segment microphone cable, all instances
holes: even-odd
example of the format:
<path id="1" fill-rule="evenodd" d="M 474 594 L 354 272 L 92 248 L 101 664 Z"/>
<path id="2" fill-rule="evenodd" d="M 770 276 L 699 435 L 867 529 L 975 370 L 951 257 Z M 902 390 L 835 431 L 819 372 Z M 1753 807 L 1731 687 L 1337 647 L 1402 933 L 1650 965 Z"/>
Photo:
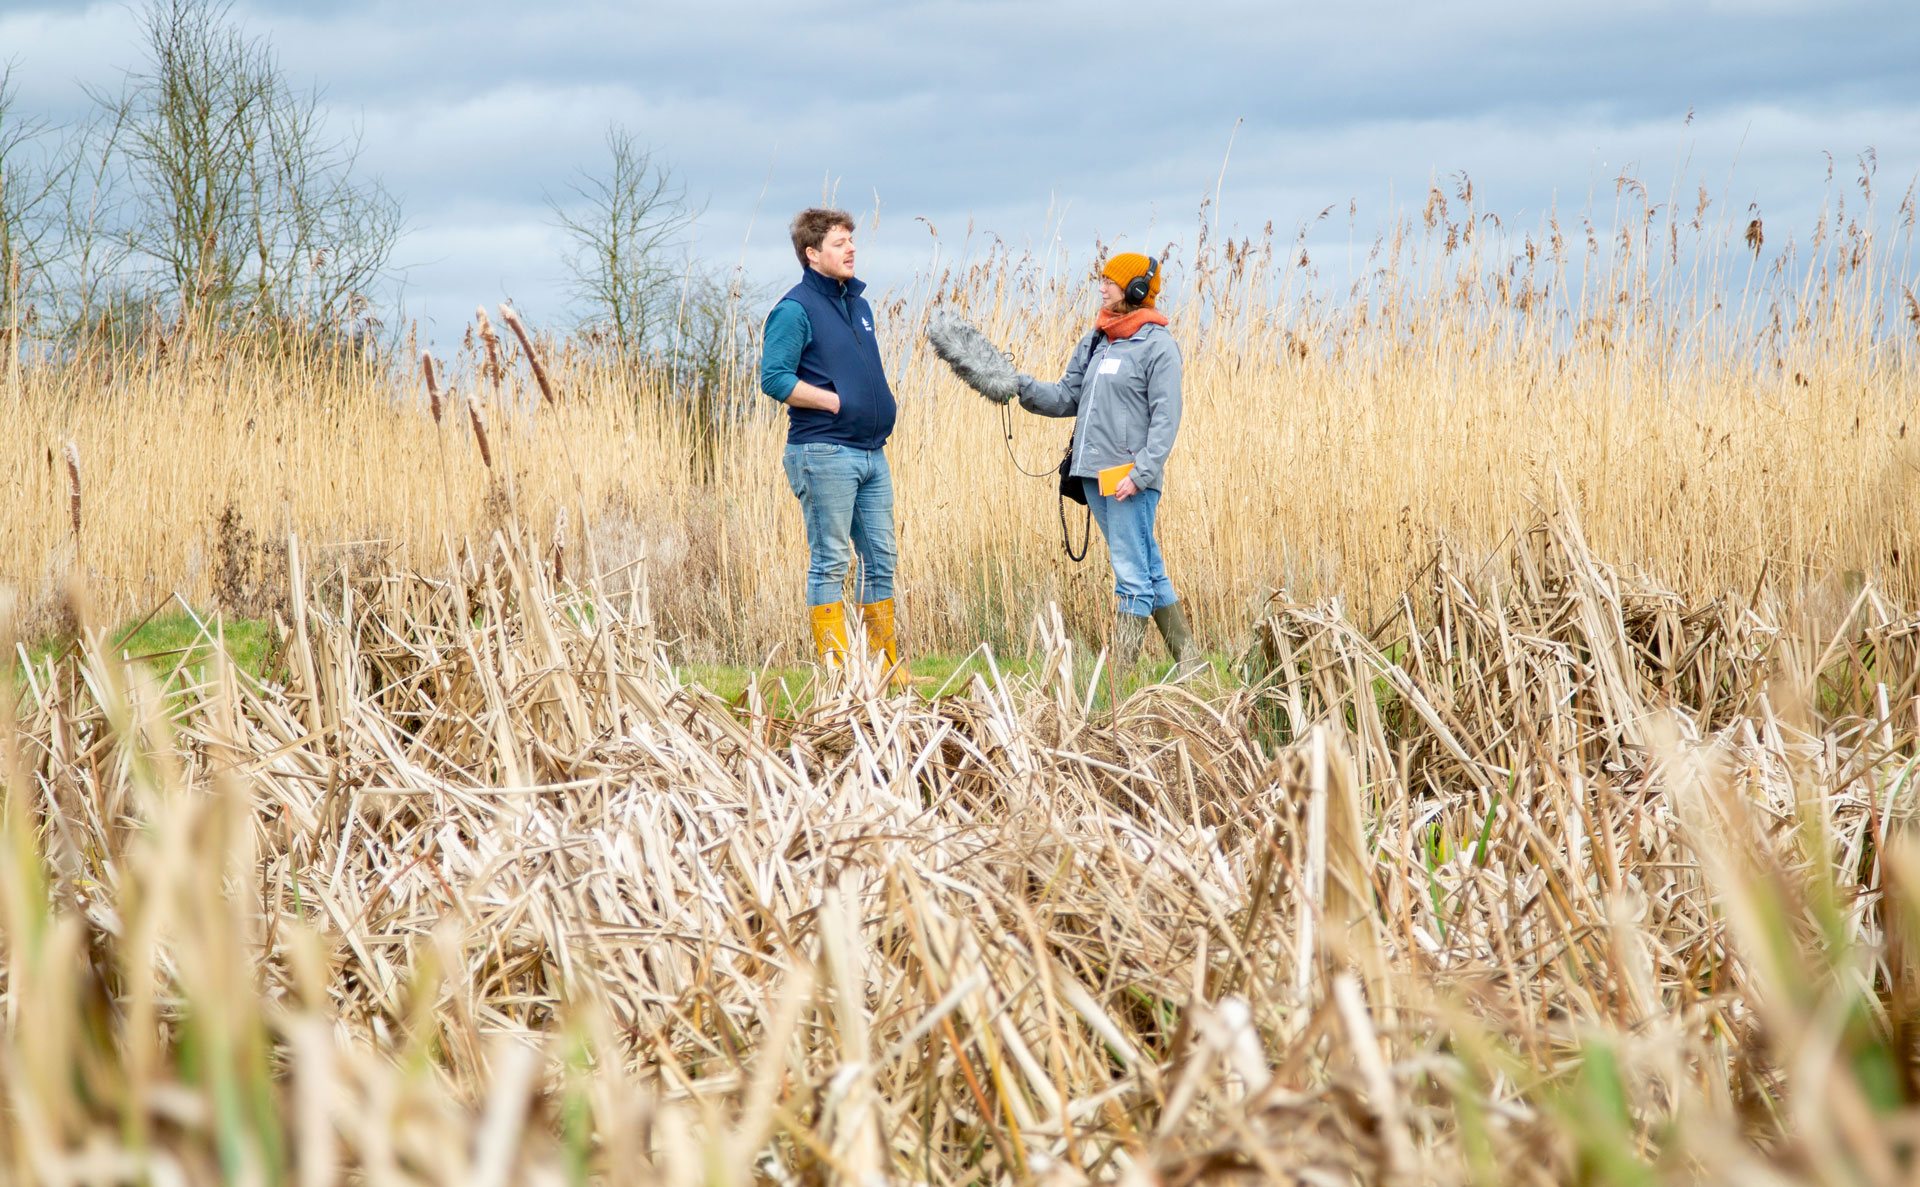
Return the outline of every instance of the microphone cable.
<path id="1" fill-rule="evenodd" d="M 1072 447 L 1070 438 L 1061 463 L 1055 470 L 1035 472 L 1026 470 L 1020 462 L 1014 449 L 1010 400 L 1001 404 L 1003 427 L 1003 443 L 1011 462 L 1022 475 L 1032 478 L 1058 477 L 1063 483 L 1071 480 L 1069 473 Z M 1091 507 L 1087 506 L 1080 547 L 1077 554 L 1071 540 L 1070 527 L 1066 506 L 1069 500 L 1063 490 L 1057 493 L 1063 548 L 1070 560 L 1076 563 L 1084 561 L 1090 546 L 1091 518 Z"/>

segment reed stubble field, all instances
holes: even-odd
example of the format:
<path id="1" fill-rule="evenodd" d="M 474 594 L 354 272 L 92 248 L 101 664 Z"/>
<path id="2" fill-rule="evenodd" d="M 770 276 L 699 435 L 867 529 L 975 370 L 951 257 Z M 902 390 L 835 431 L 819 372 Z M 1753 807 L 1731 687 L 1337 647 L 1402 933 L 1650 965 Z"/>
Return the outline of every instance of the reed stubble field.
<path id="1" fill-rule="evenodd" d="M 1430 275 L 1388 271 L 1406 299 L 1326 304 L 1274 293 L 1257 250 L 1221 247 L 1184 297 L 1191 416 L 1167 534 L 1187 596 L 1245 662 L 1245 686 L 1204 692 L 1106 681 L 1083 624 L 1106 612 L 1101 582 L 1054 563 L 1051 513 L 993 516 L 996 422 L 911 352 L 899 363 L 909 410 L 896 451 L 912 613 L 927 642 L 1030 641 L 1036 669 L 937 700 L 888 696 L 869 672 L 834 673 L 791 702 L 758 685 L 732 703 L 684 681 L 674 663 L 695 645 L 744 656 L 792 634 L 792 516 L 769 479 L 777 426 L 755 415 L 709 445 L 675 402 L 635 400 L 564 349 L 546 359 L 555 402 L 455 366 L 455 390 L 488 400 L 496 477 L 404 387 L 348 371 L 287 388 L 212 381 L 216 360 L 16 377 L 14 407 L 47 411 L 42 438 L 79 443 L 81 528 L 74 534 L 59 448 L 9 462 L 37 510 L 11 517 L 7 561 L 76 627 L 73 647 L 15 669 L 0 869 L 5 1011 L 0 1158 L 18 1182 L 697 1182 L 1906 1183 L 1915 1173 L 1920 678 L 1904 424 L 1920 386 L 1894 258 L 1841 221 L 1802 275 L 1686 290 L 1632 236 L 1580 301 L 1518 288 L 1525 258 L 1458 263 L 1483 239 L 1435 211 Z M 207 514 L 231 507 L 283 548 L 270 609 L 284 625 L 283 679 L 255 680 L 208 645 L 192 655 L 127 660 L 103 625 L 165 589 L 209 597 Z M 1025 357 L 1064 355 L 1079 298 L 995 262 L 938 286 Z M 147 452 L 112 460 L 140 419 L 159 437 Z M 203 414 L 199 433 L 149 410 L 145 398 Z"/>

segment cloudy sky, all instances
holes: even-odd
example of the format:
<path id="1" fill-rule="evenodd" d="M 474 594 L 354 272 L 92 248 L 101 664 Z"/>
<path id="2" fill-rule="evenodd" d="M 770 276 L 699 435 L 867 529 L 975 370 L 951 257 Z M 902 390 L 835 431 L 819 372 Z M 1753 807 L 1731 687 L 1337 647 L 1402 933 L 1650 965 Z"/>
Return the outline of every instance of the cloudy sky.
<path id="1" fill-rule="evenodd" d="M 945 0 L 935 3 L 501 3 L 496 0 L 338 0 L 325 6 L 253 0 L 235 5 L 234 17 L 271 40 L 292 77 L 322 86 L 340 128 L 360 127 L 364 167 L 404 199 L 409 229 L 399 249 L 405 307 L 430 339 L 455 332 L 477 302 L 514 298 L 537 321 L 565 320 L 561 236 L 549 223 L 543 195 L 563 193 L 571 170 L 597 165 L 608 123 L 625 123 L 707 201 L 694 250 L 774 290 L 794 271 L 784 220 L 828 191 L 862 218 L 862 274 L 879 287 L 903 283 L 935 258 L 950 260 L 994 236 L 1016 245 L 1190 242 L 1201 201 L 1220 185 L 1220 230 L 1293 232 L 1331 204 L 1342 214 L 1313 233 L 1346 244 L 1350 203 L 1357 237 L 1367 241 L 1395 209 L 1419 208 L 1431 179 L 1467 172 L 1482 208 L 1531 223 L 1549 206 L 1611 205 L 1613 176 L 1632 169 L 1658 194 L 1704 182 L 1734 210 L 1758 202 L 1770 228 L 1809 228 L 1827 194 L 1827 152 L 1847 179 L 1864 149 L 1876 151 L 1887 214 L 1920 169 L 1920 4 L 1913 0 L 1354 0 L 1327 2 Z M 140 58 L 130 5 L 0 1 L 0 62 L 12 61 L 22 109 L 59 120 L 83 111 L 82 83 L 109 83 Z"/>

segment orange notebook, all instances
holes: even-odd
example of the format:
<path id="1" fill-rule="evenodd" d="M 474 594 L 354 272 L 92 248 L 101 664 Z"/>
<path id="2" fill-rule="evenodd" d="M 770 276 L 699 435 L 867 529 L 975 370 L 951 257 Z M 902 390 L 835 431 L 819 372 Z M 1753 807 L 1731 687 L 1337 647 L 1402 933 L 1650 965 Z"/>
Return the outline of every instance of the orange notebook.
<path id="1" fill-rule="evenodd" d="M 1099 490 L 1101 495 L 1108 497 L 1113 496 L 1119 484 L 1128 477 L 1134 467 L 1134 463 L 1127 463 L 1098 471 Z"/>

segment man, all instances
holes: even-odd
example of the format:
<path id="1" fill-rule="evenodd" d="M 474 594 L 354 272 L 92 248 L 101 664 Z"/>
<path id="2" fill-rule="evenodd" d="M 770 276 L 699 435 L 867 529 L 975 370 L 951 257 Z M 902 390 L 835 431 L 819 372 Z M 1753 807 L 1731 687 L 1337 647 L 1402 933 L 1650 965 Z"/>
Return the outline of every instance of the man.
<path id="1" fill-rule="evenodd" d="M 765 326 L 761 381 L 763 393 L 786 404 L 790 426 L 782 463 L 791 489 L 801 504 L 809 548 L 807 587 L 813 639 L 823 664 L 842 665 L 848 650 L 847 624 L 841 597 L 851 549 L 860 555 L 859 612 L 870 646 L 885 655 L 895 689 L 905 687 L 909 678 L 898 657 L 893 596 L 896 550 L 890 470 L 883 449 L 896 421 L 896 403 L 885 376 L 875 334 L 873 314 L 854 271 L 854 221 L 842 210 L 815 208 L 802 211 L 791 223 L 791 240 L 803 271 L 802 279 L 771 310 Z"/>

